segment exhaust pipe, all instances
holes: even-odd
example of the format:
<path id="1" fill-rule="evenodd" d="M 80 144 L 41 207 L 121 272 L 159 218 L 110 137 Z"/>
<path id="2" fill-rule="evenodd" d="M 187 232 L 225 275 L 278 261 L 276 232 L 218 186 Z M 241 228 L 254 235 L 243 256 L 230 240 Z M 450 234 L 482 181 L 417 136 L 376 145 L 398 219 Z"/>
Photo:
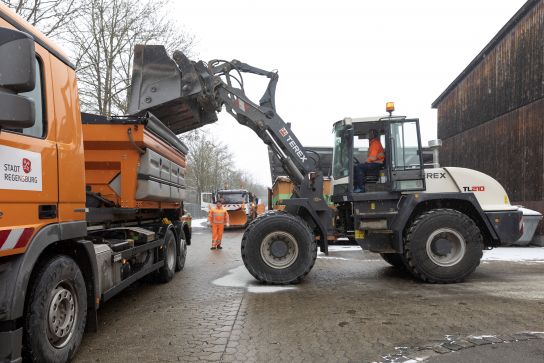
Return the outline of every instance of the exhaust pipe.
<path id="1" fill-rule="evenodd" d="M 440 167 L 439 160 L 439 150 L 442 145 L 442 141 L 439 139 L 434 139 L 436 140 L 432 140 L 428 141 L 428 147 L 431 149 L 433 158 L 433 168 L 438 168 Z"/>
<path id="2" fill-rule="evenodd" d="M 183 133 L 217 121 L 216 111 L 218 107 L 215 100 L 213 82 L 213 77 L 204 63 L 190 61 L 183 53 L 178 51 L 174 52 L 173 59 L 169 57 L 163 45 L 136 45 L 134 49 L 132 82 L 129 91 L 129 101 L 128 110 L 131 115 L 142 116 L 148 111 L 154 115 L 172 131 L 176 134 Z"/>

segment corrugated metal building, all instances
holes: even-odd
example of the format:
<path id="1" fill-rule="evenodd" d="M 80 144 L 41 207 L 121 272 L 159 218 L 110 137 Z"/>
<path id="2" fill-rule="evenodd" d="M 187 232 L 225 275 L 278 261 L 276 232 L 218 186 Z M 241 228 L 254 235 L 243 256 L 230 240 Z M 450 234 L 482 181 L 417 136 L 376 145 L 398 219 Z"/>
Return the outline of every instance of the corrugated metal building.
<path id="1" fill-rule="evenodd" d="M 512 202 L 544 213 L 544 0 L 529 0 L 509 21 L 465 69 L 431 105 L 438 110 L 438 136 L 443 142 L 440 159 L 442 166 L 459 166 L 479 170 L 497 179 L 506 189 Z M 544 234 L 543 222 L 538 233 Z"/>

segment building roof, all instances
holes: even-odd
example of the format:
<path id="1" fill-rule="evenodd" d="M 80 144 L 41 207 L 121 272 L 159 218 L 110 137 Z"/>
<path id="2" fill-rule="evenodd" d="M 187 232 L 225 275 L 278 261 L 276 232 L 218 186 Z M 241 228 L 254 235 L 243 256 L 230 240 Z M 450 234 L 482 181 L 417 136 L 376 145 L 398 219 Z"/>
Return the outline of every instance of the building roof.
<path id="1" fill-rule="evenodd" d="M 501 29 L 484 48 L 455 79 L 430 106 L 433 108 L 437 108 L 438 106 L 449 93 L 473 70 L 487 55 L 517 24 L 520 20 L 542 0 L 528 0 L 516 13 Z"/>

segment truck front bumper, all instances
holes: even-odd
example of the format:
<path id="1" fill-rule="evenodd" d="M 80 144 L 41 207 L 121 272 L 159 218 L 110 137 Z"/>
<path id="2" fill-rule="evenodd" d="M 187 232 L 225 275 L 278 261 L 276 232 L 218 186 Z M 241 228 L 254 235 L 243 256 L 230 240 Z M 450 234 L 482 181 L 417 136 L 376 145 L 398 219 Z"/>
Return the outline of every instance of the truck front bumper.
<path id="1" fill-rule="evenodd" d="M 18 329 L 9 331 L 0 331 L 0 361 L 3 362 L 7 361 L 11 363 L 22 362 L 21 353 L 22 342 L 23 328 Z"/>
<path id="2" fill-rule="evenodd" d="M 497 246 L 507 246 L 517 241 L 523 235 L 523 223 L 522 221 L 523 213 L 517 209 L 513 211 L 503 211 L 485 212 L 486 216 L 493 227 L 499 239 Z"/>

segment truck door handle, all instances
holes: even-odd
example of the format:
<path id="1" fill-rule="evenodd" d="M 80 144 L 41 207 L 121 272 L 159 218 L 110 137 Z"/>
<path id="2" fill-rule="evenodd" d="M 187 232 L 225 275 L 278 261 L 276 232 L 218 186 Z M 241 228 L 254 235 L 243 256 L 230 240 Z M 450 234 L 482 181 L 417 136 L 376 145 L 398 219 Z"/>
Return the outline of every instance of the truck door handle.
<path id="1" fill-rule="evenodd" d="M 55 205 L 40 205 L 38 206 L 39 212 L 39 218 L 42 219 L 53 219 L 57 217 L 57 206 Z"/>

